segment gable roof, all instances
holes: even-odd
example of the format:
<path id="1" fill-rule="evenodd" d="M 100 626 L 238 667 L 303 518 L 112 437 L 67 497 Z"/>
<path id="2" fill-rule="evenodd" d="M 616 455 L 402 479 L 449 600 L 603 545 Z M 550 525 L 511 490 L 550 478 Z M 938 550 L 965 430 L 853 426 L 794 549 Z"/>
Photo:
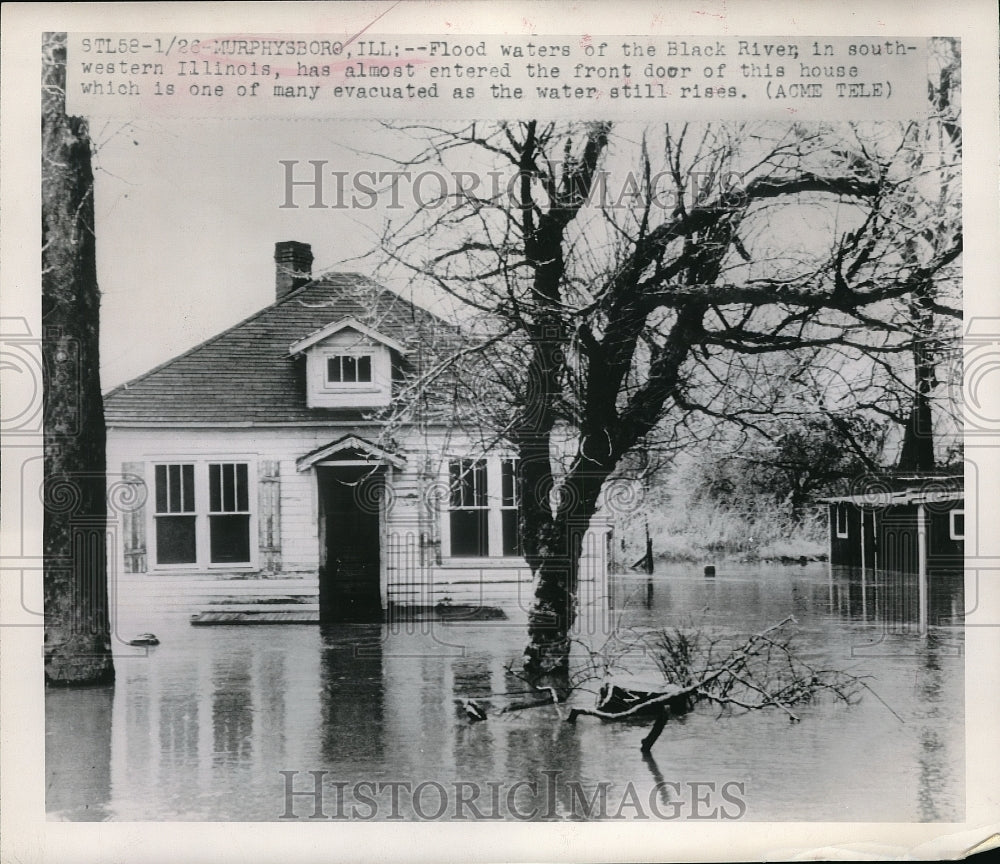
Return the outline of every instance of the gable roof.
<path id="1" fill-rule="evenodd" d="M 296 463 L 297 470 L 301 472 L 310 468 L 315 464 L 331 459 L 335 461 L 363 461 L 374 466 L 380 463 L 386 463 L 402 469 L 406 463 L 406 459 L 367 440 L 353 435 L 345 435 L 339 439 L 314 450 L 298 459 Z"/>
<path id="2" fill-rule="evenodd" d="M 352 329 L 371 339 L 401 354 L 405 353 L 405 347 L 399 342 L 352 318 L 346 318 L 329 324 L 310 334 L 289 347 L 289 354 L 295 356 L 333 335 L 346 329 Z"/>
<path id="3" fill-rule="evenodd" d="M 398 344 L 403 372 L 419 372 L 443 358 L 463 341 L 456 327 L 360 274 L 328 274 L 310 282 L 229 329 L 148 372 L 111 390 L 104 398 L 107 426 L 232 426 L 287 425 L 365 419 L 372 414 L 371 409 L 337 408 L 307 408 L 303 359 L 289 357 L 289 347 L 340 322 L 353 322 Z"/>

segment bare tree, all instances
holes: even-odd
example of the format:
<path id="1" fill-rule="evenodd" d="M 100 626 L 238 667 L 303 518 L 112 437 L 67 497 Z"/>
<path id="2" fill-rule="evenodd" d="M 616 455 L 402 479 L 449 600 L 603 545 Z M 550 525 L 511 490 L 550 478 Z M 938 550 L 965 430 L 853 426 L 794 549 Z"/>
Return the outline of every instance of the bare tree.
<path id="1" fill-rule="evenodd" d="M 420 142 L 420 151 L 405 163 L 408 171 L 426 165 L 492 178 L 420 209 L 403 223 L 388 226 L 382 247 L 391 262 L 428 281 L 475 314 L 462 322 L 474 339 L 460 354 L 465 371 L 456 387 L 456 410 L 517 450 L 522 547 L 536 582 L 524 666 L 535 675 L 566 676 L 583 535 L 601 503 L 604 486 L 633 448 L 654 444 L 663 454 L 697 439 L 697 420 L 753 422 L 770 414 L 768 371 L 773 355 L 809 351 L 814 360 L 866 368 L 872 356 L 893 370 L 914 346 L 906 315 L 918 286 L 935 285 L 935 313 L 955 313 L 942 299 L 953 285 L 962 247 L 958 206 L 950 198 L 933 243 L 916 259 L 906 251 L 925 227 L 915 216 L 932 185 L 956 187 L 958 168 L 946 159 L 916 179 L 910 174 L 912 133 L 901 124 L 714 124 L 644 129 L 601 122 L 563 123 L 535 120 L 509 123 L 395 127 Z M 419 381 L 403 389 L 412 400 Z"/>
<path id="2" fill-rule="evenodd" d="M 105 683 L 114 679 L 110 646 L 105 541 L 106 534 L 105 427 L 99 377 L 99 293 L 96 271 L 91 143 L 85 119 L 65 115 L 66 35 L 51 32 L 43 37 L 42 126 L 42 271 L 44 466 L 45 471 L 43 545 L 44 557 L 45 674 L 47 683 L 63 686 Z"/>
<path id="3" fill-rule="evenodd" d="M 913 286 L 910 302 L 910 314 L 914 335 L 912 351 L 914 387 L 898 462 L 900 469 L 928 471 L 935 468 L 934 423 L 932 409 L 933 393 L 941 382 L 938 374 L 951 340 L 941 337 L 940 313 L 948 314 L 947 306 L 942 310 L 940 292 L 934 280 L 926 280 Z M 960 120 L 960 55 L 957 41 L 952 38 L 934 39 L 933 59 L 938 67 L 928 83 L 928 95 L 938 119 L 937 123 L 924 126 L 915 123 L 909 130 L 913 140 L 910 148 L 912 173 L 916 176 L 924 174 L 936 176 L 948 161 L 958 162 L 962 153 L 962 136 Z M 923 229 L 907 244 L 907 255 L 915 263 L 934 255 L 942 242 L 942 227 L 954 222 L 957 207 L 954 198 L 961 190 L 953 184 L 944 184 L 939 188 L 937 200 L 917 199 L 904 202 L 912 207 L 912 219 L 923 221 Z"/>

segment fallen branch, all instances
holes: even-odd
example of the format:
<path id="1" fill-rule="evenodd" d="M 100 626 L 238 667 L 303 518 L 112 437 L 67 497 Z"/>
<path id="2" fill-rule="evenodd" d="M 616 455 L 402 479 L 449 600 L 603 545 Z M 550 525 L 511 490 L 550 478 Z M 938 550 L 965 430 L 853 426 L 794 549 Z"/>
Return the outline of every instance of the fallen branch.
<path id="1" fill-rule="evenodd" d="M 722 712 L 734 709 L 747 712 L 775 708 L 784 712 L 793 723 L 802 721 L 793 709 L 827 691 L 838 701 L 850 704 L 860 698 L 861 689 L 873 692 L 863 677 L 842 671 L 817 668 L 801 658 L 794 645 L 795 634 L 787 629 L 796 623 L 791 615 L 757 633 L 737 639 L 730 635 L 713 635 L 704 627 L 640 632 L 630 630 L 626 639 L 617 628 L 600 651 L 588 649 L 582 667 L 560 688 L 548 682 L 538 682 L 509 664 L 506 671 L 523 682 L 540 698 L 510 704 L 495 713 L 500 715 L 553 704 L 563 717 L 562 704 L 588 681 L 603 680 L 594 708 L 573 707 L 564 718 L 574 724 L 579 716 L 590 716 L 609 722 L 652 717 L 652 725 L 639 746 L 647 756 L 672 717 L 685 716 L 701 699 L 719 705 Z M 628 671 L 624 661 L 638 649 L 652 656 L 665 682 L 660 690 L 641 690 L 614 684 L 615 674 Z M 465 706 L 471 723 L 486 719 L 486 713 L 477 706 Z"/>
<path id="2" fill-rule="evenodd" d="M 507 706 L 498 713 L 503 714 L 551 704 L 556 706 L 558 713 L 562 716 L 559 704 L 562 700 L 556 688 L 552 685 L 538 684 L 525 674 L 514 669 L 511 663 L 504 667 L 507 672 L 525 683 L 534 691 L 546 694 L 547 698 L 525 703 L 517 703 L 513 705 Z"/>
<path id="3" fill-rule="evenodd" d="M 650 754 L 652 746 L 659 737 L 668 722 L 669 716 L 669 711 L 661 707 L 648 735 L 641 740 L 641 752 L 646 755 Z"/>
<path id="4" fill-rule="evenodd" d="M 498 712 L 500 715 L 547 705 L 554 704 L 554 699 L 551 695 L 541 699 L 529 702 L 514 703 L 505 707 Z"/>
<path id="5" fill-rule="evenodd" d="M 656 693 L 642 694 L 646 696 L 631 707 L 617 710 L 600 707 L 607 704 L 603 697 L 596 709 L 574 708 L 570 712 L 566 722 L 574 722 L 578 716 L 592 716 L 609 720 L 620 720 L 652 713 L 659 715 L 665 707 L 677 714 L 686 713 L 690 704 L 690 699 L 696 688 L 686 688 Z M 615 687 L 612 691 L 623 692 L 634 692 Z"/>
<path id="6" fill-rule="evenodd" d="M 800 658 L 793 647 L 794 635 L 785 629 L 796 620 L 790 616 L 733 646 L 723 637 L 711 638 L 703 629 L 654 631 L 647 634 L 647 647 L 652 653 L 667 686 L 656 692 L 637 691 L 606 684 L 595 708 L 573 708 L 566 720 L 574 723 L 579 716 L 592 716 L 607 721 L 620 721 L 647 715 L 654 715 L 652 727 L 641 743 L 642 752 L 648 753 L 671 717 L 686 714 L 698 700 L 712 701 L 724 710 L 735 708 L 750 711 L 776 708 L 786 713 L 791 721 L 800 722 L 800 717 L 793 709 L 794 705 L 808 702 L 824 691 L 829 692 L 838 700 L 849 704 L 857 699 L 860 688 L 870 689 L 860 676 L 833 670 L 817 669 Z"/>

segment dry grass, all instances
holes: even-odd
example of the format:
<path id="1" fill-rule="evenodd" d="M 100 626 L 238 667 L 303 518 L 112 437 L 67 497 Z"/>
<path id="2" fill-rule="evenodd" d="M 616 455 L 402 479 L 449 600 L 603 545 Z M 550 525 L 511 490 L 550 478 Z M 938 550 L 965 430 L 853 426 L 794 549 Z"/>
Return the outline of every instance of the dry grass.
<path id="1" fill-rule="evenodd" d="M 764 501 L 755 515 L 748 517 L 728 509 L 717 503 L 697 502 L 648 513 L 649 529 L 656 559 L 677 562 L 698 562 L 730 558 L 747 561 L 810 558 L 817 558 L 827 552 L 827 533 L 824 515 L 820 513 L 798 524 L 783 514 L 779 506 Z M 645 519 L 635 518 L 622 527 L 626 543 L 623 559 L 626 565 L 643 555 L 645 539 Z"/>

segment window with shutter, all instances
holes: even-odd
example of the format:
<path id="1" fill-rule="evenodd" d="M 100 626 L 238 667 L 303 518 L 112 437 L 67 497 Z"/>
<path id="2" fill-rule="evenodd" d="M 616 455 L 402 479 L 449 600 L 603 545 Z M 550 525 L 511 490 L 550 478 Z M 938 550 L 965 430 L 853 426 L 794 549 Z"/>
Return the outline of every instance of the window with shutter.
<path id="1" fill-rule="evenodd" d="M 250 561 L 248 467 L 246 463 L 210 463 L 208 467 L 209 481 L 209 501 L 210 557 L 211 563 L 246 563 Z"/>
<path id="2" fill-rule="evenodd" d="M 251 496 L 255 491 L 250 478 L 250 463 L 245 461 L 211 461 L 193 460 L 189 462 L 156 463 L 153 468 L 154 488 L 153 528 L 155 540 L 155 566 L 161 567 L 234 565 L 243 569 L 254 564 L 255 548 L 251 543 L 252 519 Z"/>

